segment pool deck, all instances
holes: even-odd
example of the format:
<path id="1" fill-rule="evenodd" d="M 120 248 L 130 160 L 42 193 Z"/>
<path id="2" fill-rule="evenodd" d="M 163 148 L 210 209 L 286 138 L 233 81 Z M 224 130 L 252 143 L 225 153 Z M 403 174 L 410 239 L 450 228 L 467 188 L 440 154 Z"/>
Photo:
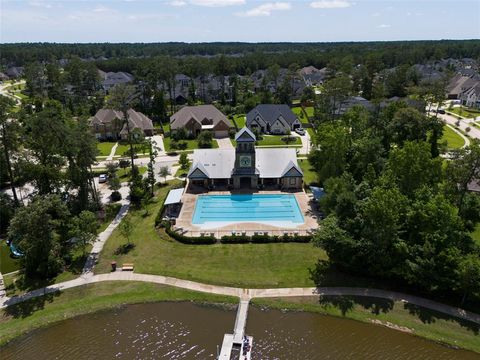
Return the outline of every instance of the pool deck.
<path id="1" fill-rule="evenodd" d="M 278 226 L 266 223 L 248 222 L 241 222 L 210 228 L 203 227 L 192 224 L 192 220 L 195 208 L 196 199 L 200 194 L 185 192 L 182 198 L 182 208 L 178 217 L 174 228 L 188 236 L 212 235 L 220 239 L 223 235 L 243 234 L 250 236 L 256 233 L 267 233 L 270 235 L 278 235 L 291 234 L 306 235 L 318 227 L 318 214 L 313 211 L 310 204 L 312 197 L 303 192 L 259 191 L 253 194 L 294 194 L 304 219 L 304 223 L 296 226 L 291 225 L 286 227 Z M 236 194 L 239 192 L 221 191 L 210 191 L 203 194 L 212 195 L 227 195 Z"/>

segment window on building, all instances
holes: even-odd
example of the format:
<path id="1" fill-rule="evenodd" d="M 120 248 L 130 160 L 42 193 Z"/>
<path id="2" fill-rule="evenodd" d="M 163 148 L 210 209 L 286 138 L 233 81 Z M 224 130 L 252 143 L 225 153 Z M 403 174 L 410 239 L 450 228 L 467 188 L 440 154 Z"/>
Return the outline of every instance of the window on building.
<path id="1" fill-rule="evenodd" d="M 289 179 L 290 186 L 291 185 L 295 185 L 296 183 L 296 178 L 292 177 Z"/>

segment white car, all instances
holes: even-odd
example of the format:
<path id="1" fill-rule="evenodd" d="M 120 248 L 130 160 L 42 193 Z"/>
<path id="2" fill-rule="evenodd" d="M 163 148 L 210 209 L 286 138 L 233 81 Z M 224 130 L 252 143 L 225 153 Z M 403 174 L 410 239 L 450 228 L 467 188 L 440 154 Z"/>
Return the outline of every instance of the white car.
<path id="1" fill-rule="evenodd" d="M 99 183 L 105 183 L 107 180 L 107 175 L 105 174 L 100 174 L 99 177 Z"/>
<path id="2" fill-rule="evenodd" d="M 295 131 L 296 133 L 303 136 L 304 134 L 305 136 L 305 130 L 302 128 L 296 128 Z"/>

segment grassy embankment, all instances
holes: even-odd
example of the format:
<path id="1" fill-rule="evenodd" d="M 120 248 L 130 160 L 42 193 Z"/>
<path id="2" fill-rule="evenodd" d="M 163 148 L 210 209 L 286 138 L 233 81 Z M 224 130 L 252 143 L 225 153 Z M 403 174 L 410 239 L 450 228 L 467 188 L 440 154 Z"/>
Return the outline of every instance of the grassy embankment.
<path id="1" fill-rule="evenodd" d="M 155 284 L 135 282 L 106 282 L 69 289 L 65 291 L 36 298 L 0 311 L 0 346 L 14 338 L 34 329 L 47 326 L 60 321 L 80 315 L 117 307 L 126 304 L 140 303 L 160 301 L 193 301 L 201 303 L 220 303 L 225 304 L 236 303 L 238 299 L 231 297 L 208 294 Z"/>
<path id="2" fill-rule="evenodd" d="M 305 311 L 346 318 L 368 323 L 377 323 L 398 330 L 405 331 L 424 338 L 452 346 L 480 352 L 480 342 L 479 325 L 465 321 L 403 302 L 375 298 L 343 296 L 345 297 L 322 297 L 282 298 L 254 299 L 252 304 L 264 307 L 297 311 Z"/>
<path id="3" fill-rule="evenodd" d="M 444 126 L 443 131 L 443 135 L 440 141 L 441 142 L 442 142 L 446 141 L 448 150 L 449 149 L 458 149 L 464 146 L 465 142 L 461 136 L 459 135 L 453 130 L 448 126 Z"/>
<path id="4" fill-rule="evenodd" d="M 463 107 L 453 107 L 449 109 L 447 109 L 448 111 L 463 117 L 468 118 L 475 118 L 479 116 L 480 116 L 480 110 L 476 109 L 469 108 L 465 107 L 461 106 Z"/>

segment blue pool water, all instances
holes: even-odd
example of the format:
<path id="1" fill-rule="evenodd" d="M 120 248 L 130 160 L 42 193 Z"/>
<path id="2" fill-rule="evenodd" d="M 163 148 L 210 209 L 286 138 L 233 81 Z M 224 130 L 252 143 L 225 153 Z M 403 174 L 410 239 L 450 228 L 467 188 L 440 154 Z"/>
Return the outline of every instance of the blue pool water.
<path id="1" fill-rule="evenodd" d="M 257 222 L 288 226 L 296 225 L 304 223 L 304 219 L 296 199 L 294 195 L 288 194 L 236 194 L 234 195 L 202 195 L 198 196 L 192 221 L 193 224 L 202 225 L 206 224 L 215 225 L 221 225 L 226 223 L 245 222 Z"/>

